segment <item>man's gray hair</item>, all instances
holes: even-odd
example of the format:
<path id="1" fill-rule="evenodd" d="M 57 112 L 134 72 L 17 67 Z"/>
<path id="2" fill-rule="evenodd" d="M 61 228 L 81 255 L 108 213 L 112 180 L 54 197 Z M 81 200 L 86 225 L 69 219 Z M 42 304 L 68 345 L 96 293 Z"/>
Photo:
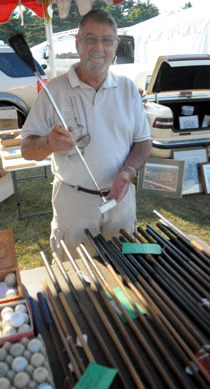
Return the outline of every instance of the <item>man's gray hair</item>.
<path id="1" fill-rule="evenodd" d="M 106 12 L 101 9 L 96 9 L 88 12 L 88 13 L 84 15 L 79 24 L 79 30 L 78 35 L 81 35 L 81 32 L 84 27 L 85 27 L 86 23 L 90 21 L 94 21 L 98 23 L 104 23 L 109 24 L 112 28 L 116 36 L 117 36 L 117 24 L 114 18 L 110 13 Z"/>

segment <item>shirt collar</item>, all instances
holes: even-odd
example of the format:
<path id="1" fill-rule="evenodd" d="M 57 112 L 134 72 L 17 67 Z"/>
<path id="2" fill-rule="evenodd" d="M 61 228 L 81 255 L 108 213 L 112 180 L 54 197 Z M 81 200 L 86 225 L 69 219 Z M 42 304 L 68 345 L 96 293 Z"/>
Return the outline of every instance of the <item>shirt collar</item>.
<path id="1" fill-rule="evenodd" d="M 73 88 L 79 87 L 83 89 L 87 89 L 91 88 L 90 86 L 80 81 L 80 80 L 75 71 L 79 64 L 79 61 L 71 66 L 67 73 L 70 86 Z M 113 87 L 117 87 L 116 79 L 115 77 L 109 69 L 108 70 L 107 75 L 100 89 L 104 89 L 104 88 L 108 89 Z"/>

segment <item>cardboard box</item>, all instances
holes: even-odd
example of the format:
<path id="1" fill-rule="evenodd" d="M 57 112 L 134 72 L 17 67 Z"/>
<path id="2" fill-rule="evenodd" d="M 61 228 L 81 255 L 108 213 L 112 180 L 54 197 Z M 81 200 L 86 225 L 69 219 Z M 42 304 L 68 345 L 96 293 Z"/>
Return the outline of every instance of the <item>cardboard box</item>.
<path id="1" fill-rule="evenodd" d="M 15 138 L 20 135 L 20 133 L 21 129 L 12 129 L 7 130 L 1 130 L 0 133 L 0 138 L 3 139 L 11 139 Z"/>
<path id="2" fill-rule="evenodd" d="M 18 119 L 17 108 L 13 106 L 9 106 L 7 107 L 1 107 L 0 110 L 0 132 L 1 130 L 10 129 L 17 129 L 18 127 Z"/>
<path id="3" fill-rule="evenodd" d="M 7 172 L 1 169 L 0 170 L 0 202 L 4 201 L 7 198 L 13 194 L 14 192 L 13 184 L 11 174 L 10 172 Z"/>
<path id="4" fill-rule="evenodd" d="M 1 144 L 3 147 L 14 146 L 19 146 L 21 142 L 21 135 L 19 135 L 15 137 L 10 137 L 9 139 L 9 137 L 6 139 L 1 139 Z"/>
<path id="5" fill-rule="evenodd" d="M 5 276 L 10 273 L 15 273 L 16 277 L 16 285 L 14 286 L 18 293 L 14 296 L 0 298 L 0 304 L 2 303 L 11 302 L 23 299 L 24 295 L 23 289 L 20 277 L 20 273 L 18 267 L 16 256 L 14 240 L 12 232 L 12 229 L 6 229 L 0 231 L 0 282 L 4 282 Z"/>
<path id="6" fill-rule="evenodd" d="M 4 308 L 7 307 L 11 307 L 15 312 L 15 307 L 19 304 L 24 304 L 26 307 L 26 312 L 29 316 L 29 320 L 30 330 L 23 332 L 18 333 L 18 330 L 14 335 L 6 336 L 2 336 L 2 334 L 1 333 L 0 340 L 0 345 L 1 345 L 8 341 L 13 343 L 17 342 L 23 338 L 24 337 L 30 338 L 34 337 L 34 328 L 33 321 L 32 312 L 31 308 L 30 303 L 28 300 L 22 299 L 24 300 L 9 303 L 5 304 L 0 304 L 0 316 L 1 318 L 1 313 Z"/>

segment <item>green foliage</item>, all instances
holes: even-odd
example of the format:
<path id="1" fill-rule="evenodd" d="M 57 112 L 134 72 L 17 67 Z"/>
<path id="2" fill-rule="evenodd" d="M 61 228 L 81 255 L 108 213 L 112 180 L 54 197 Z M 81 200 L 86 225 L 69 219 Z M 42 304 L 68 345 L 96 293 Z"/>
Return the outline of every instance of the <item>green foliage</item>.
<path id="1" fill-rule="evenodd" d="M 187 2 L 189 3 L 186 3 L 184 7 L 182 7 L 183 10 L 187 9 L 192 7 L 192 6 L 191 2 Z"/>
<path id="2" fill-rule="evenodd" d="M 46 39 L 44 19 L 38 17 L 29 9 L 25 8 L 23 11 L 24 26 L 21 26 L 21 20 L 17 12 L 13 12 L 12 16 L 8 22 L 4 24 L 0 24 L 0 39 L 7 43 L 9 37 L 17 33 L 22 33 L 30 47 L 36 45 L 45 41 Z M 133 25 L 140 22 L 155 16 L 159 14 L 158 8 L 149 2 L 151 1 L 137 3 L 132 0 L 125 0 L 122 4 L 112 7 L 107 6 L 107 3 L 103 0 L 95 0 L 91 8 L 96 9 L 100 8 L 112 14 L 116 20 L 119 28 Z M 60 18 L 56 2 L 52 3 L 53 11 L 52 25 L 54 33 L 77 28 L 81 19 L 76 2 L 72 0 L 68 17 L 64 19 Z"/>

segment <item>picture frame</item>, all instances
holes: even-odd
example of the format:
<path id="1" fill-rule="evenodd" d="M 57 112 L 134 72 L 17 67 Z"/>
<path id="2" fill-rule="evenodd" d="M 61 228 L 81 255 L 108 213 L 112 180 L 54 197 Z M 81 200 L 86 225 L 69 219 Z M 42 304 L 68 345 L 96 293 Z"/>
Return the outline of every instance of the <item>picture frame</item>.
<path id="1" fill-rule="evenodd" d="M 198 115 L 194 115 L 192 116 L 187 116 L 179 117 L 180 130 L 181 129 L 186 129 L 199 128 L 199 124 Z"/>
<path id="2" fill-rule="evenodd" d="M 143 192 L 147 193 L 156 194 L 166 197 L 174 197 L 178 198 L 182 197 L 182 191 L 184 175 L 184 168 L 185 162 L 180 160 L 181 161 L 176 161 L 172 159 L 154 158 L 149 158 L 144 166 L 139 172 L 138 176 L 137 189 L 138 192 Z"/>
<path id="3" fill-rule="evenodd" d="M 201 169 L 201 178 L 203 186 L 204 192 L 206 194 L 210 194 L 210 162 L 204 162 L 206 163 L 201 163 L 200 167 Z"/>
<path id="4" fill-rule="evenodd" d="M 185 161 L 183 190 L 182 193 L 183 195 L 188 194 L 199 193 L 203 191 L 203 186 L 201 180 L 200 167 L 201 163 L 208 162 L 208 148 L 195 148 L 193 149 L 182 149 L 172 150 L 172 156 L 174 160 L 181 160 Z"/>

